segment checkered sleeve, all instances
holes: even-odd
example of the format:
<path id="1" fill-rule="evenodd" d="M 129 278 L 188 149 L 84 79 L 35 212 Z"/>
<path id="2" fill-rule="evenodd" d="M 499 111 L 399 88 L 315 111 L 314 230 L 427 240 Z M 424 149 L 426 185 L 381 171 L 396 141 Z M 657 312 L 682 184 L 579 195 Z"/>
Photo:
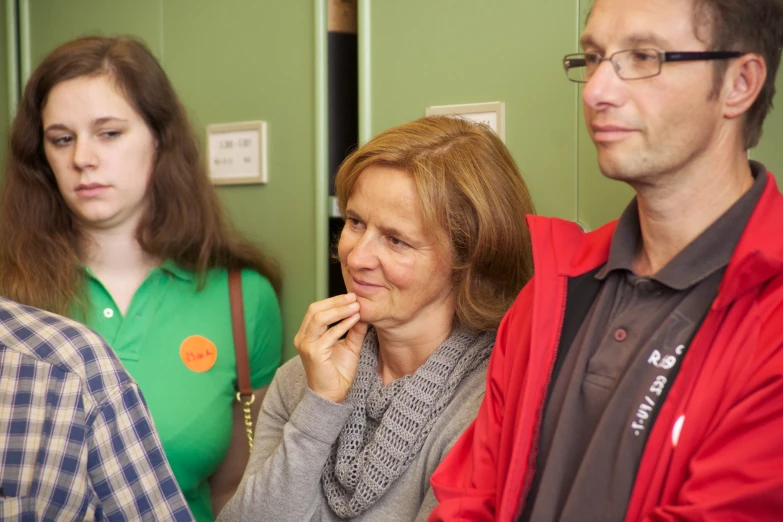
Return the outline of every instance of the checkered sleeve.
<path id="1" fill-rule="evenodd" d="M 88 437 L 88 471 L 96 494 L 100 500 L 100 507 L 106 520 L 113 522 L 126 522 L 138 520 L 149 521 L 161 520 L 181 522 L 194 520 L 182 493 L 164 456 L 163 449 L 140 391 L 134 382 L 126 382 L 112 390 L 96 412 Z"/>

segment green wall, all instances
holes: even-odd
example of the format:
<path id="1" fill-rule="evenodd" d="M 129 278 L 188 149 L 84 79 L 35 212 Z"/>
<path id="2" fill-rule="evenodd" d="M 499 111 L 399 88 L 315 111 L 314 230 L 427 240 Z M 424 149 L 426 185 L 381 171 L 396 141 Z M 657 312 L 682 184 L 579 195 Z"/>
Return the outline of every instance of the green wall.
<path id="1" fill-rule="evenodd" d="M 537 212 L 576 220 L 577 110 L 577 88 L 565 78 L 561 64 L 562 56 L 573 51 L 577 43 L 578 1 L 530 2 L 491 0 L 479 2 L 455 2 L 451 0 L 399 0 L 384 2 L 360 0 L 360 22 L 361 130 L 363 140 L 389 127 L 423 116 L 428 106 L 499 101 L 505 102 L 506 142 L 532 192 Z"/>
<path id="2" fill-rule="evenodd" d="M 363 98 L 361 103 L 363 139 L 391 126 L 422 116 L 427 106 L 496 101 L 505 101 L 506 143 L 518 164 L 529 187 L 538 213 L 578 221 L 587 228 L 594 228 L 616 217 L 633 195 L 627 186 L 606 180 L 598 170 L 594 148 L 584 128 L 579 86 L 566 80 L 562 67 L 562 57 L 578 48 L 579 33 L 587 7 L 578 0 L 537 3 L 506 0 L 455 3 L 449 0 L 377 2 L 362 0 L 360 4 L 360 45 Z"/>
<path id="3" fill-rule="evenodd" d="M 765 121 L 762 138 L 758 146 L 750 151 L 751 158 L 761 161 L 775 176 L 779 187 L 783 186 L 783 105 L 783 70 L 783 66 L 778 72 L 776 80 L 777 92 L 775 101 L 773 101 L 773 108 Z"/>
<path id="4" fill-rule="evenodd" d="M 162 63 L 188 111 L 194 125 L 203 138 L 207 124 L 263 119 L 268 123 L 269 184 L 217 188 L 222 201 L 240 229 L 278 258 L 284 271 L 283 311 L 285 355 L 295 355 L 292 339 L 309 304 L 325 295 L 326 240 L 324 147 L 323 60 L 320 34 L 325 38 L 325 7 L 314 1 L 263 2 L 252 0 L 193 1 L 189 0 L 144 0 L 122 1 L 90 0 L 29 0 L 29 28 L 22 37 L 29 42 L 29 54 L 32 67 L 55 46 L 71 38 L 90 33 L 109 35 L 132 34 L 143 39 Z"/>

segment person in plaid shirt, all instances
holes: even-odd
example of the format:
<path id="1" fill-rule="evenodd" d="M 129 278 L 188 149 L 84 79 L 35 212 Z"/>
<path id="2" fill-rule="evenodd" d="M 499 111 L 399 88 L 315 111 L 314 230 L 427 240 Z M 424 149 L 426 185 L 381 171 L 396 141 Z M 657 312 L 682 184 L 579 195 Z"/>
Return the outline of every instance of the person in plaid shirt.
<path id="1" fill-rule="evenodd" d="M 168 464 L 151 418 L 139 388 L 101 337 L 79 323 L 0 297 L 0 521 L 36 521 L 192 521 L 193 517 Z"/>

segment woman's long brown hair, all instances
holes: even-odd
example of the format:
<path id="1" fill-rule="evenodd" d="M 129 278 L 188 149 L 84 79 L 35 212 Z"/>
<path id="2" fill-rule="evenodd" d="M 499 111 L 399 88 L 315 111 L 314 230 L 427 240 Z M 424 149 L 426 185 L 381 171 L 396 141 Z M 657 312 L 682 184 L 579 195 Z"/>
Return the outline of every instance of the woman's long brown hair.
<path id="1" fill-rule="evenodd" d="M 145 45 L 132 38 L 83 37 L 62 45 L 45 58 L 30 77 L 12 126 L 0 215 L 0 293 L 13 300 L 64 315 L 69 314 L 75 305 L 87 306 L 83 270 L 79 252 L 84 238 L 60 192 L 43 150 L 42 112 L 51 89 L 61 82 L 80 77 L 108 77 L 143 118 L 157 140 L 157 156 L 146 194 L 146 211 L 136 232 L 138 242 L 146 252 L 161 259 L 169 259 L 196 273 L 203 284 L 207 270 L 217 267 L 254 269 L 269 279 L 276 291 L 281 290 L 278 266 L 254 245 L 240 236 L 225 218 L 215 191 L 206 174 L 197 142 L 184 110 L 163 70 Z"/>

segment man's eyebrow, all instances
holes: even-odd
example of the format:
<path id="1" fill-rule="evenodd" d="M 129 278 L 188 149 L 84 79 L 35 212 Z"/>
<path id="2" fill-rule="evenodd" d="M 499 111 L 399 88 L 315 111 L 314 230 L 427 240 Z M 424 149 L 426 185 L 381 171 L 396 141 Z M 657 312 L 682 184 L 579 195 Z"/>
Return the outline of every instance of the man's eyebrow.
<path id="1" fill-rule="evenodd" d="M 589 47 L 601 47 L 596 44 L 594 40 L 590 34 L 584 34 L 580 39 L 580 47 L 583 49 Z"/>
<path id="2" fill-rule="evenodd" d="M 628 47 L 636 47 L 648 45 L 651 45 L 660 49 L 670 49 L 671 47 L 669 41 L 662 37 L 652 33 L 638 33 L 626 37 L 623 41 Z"/>

